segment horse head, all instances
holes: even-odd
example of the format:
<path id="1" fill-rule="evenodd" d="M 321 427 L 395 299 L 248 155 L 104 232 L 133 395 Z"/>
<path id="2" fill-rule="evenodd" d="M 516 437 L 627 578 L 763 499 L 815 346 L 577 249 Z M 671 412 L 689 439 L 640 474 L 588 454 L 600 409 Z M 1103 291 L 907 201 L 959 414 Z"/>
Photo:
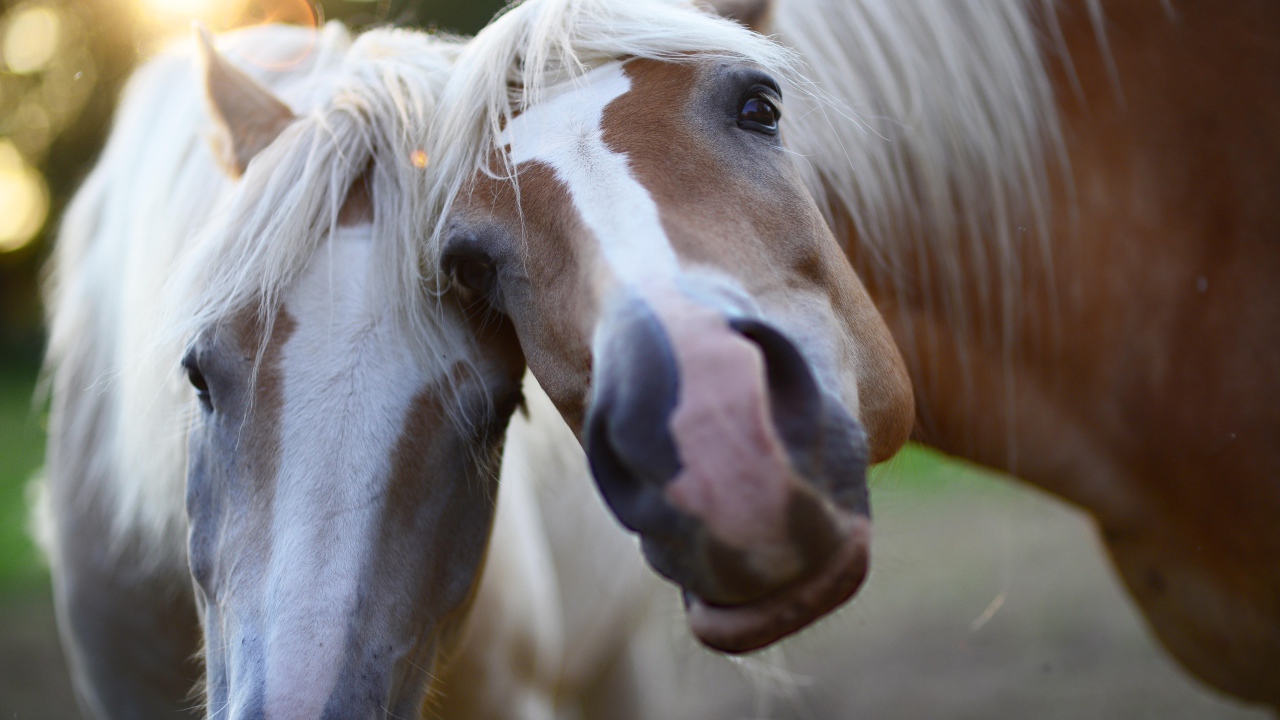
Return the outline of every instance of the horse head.
<path id="1" fill-rule="evenodd" d="M 440 269 L 473 307 L 511 320 L 533 373 L 584 444 L 601 493 L 622 524 L 639 534 L 648 563 L 683 589 L 694 634 L 712 647 L 736 653 L 759 648 L 801 628 L 851 597 L 867 572 L 870 527 L 865 471 L 900 448 L 913 424 L 912 393 L 901 358 L 882 320 L 840 249 L 782 144 L 784 91 L 795 92 L 793 58 L 765 38 L 679 3 L 561 3 L 533 0 L 509 11 L 468 44 L 444 93 L 437 151 L 442 164 L 435 195 L 448 214 L 437 237 Z"/>
<path id="2" fill-rule="evenodd" d="M 186 498 L 189 557 L 204 634 L 209 714 L 232 718 L 338 718 L 415 717 L 474 593 L 492 525 L 498 462 L 505 425 L 518 402 L 523 361 L 508 324 L 469 317 L 421 271 L 417 196 L 425 172 L 412 144 L 434 106 L 433 84 L 448 71 L 449 47 L 412 47 L 374 52 L 365 72 L 350 56 L 345 62 L 357 79 L 333 89 L 322 108 L 300 117 L 268 90 L 218 56 L 205 36 L 201 42 L 217 157 L 232 175 L 240 176 L 228 207 L 182 261 L 175 284 L 184 295 L 178 321 L 190 339 L 181 364 L 192 387 Z"/>

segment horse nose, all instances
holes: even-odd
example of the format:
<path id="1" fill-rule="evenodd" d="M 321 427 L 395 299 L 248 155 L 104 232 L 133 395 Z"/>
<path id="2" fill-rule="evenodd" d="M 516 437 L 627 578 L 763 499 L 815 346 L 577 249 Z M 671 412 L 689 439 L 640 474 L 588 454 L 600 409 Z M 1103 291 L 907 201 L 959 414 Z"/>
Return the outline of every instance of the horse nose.
<path id="1" fill-rule="evenodd" d="M 733 653 L 759 648 L 797 630 L 847 600 L 861 584 L 868 567 L 870 528 L 865 479 L 869 445 L 859 421 L 838 396 L 824 390 L 800 347 L 783 330 L 758 318 L 731 318 L 704 306 L 665 297 L 647 302 L 633 297 L 606 310 L 593 349 L 593 398 L 586 417 L 584 443 L 599 489 L 620 523 L 639 534 L 644 553 L 652 568 L 683 587 L 689 609 L 690 627 L 705 644 Z"/>
<path id="2" fill-rule="evenodd" d="M 672 343 L 657 315 L 645 304 L 636 302 L 615 315 L 615 329 L 597 351 L 596 395 L 589 410 L 586 426 L 586 450 L 602 494 L 625 526 L 640 533 L 665 535 L 688 525 L 662 496 L 662 488 L 679 473 L 682 463 L 669 423 L 681 395 L 681 374 Z M 734 335 L 749 342 L 762 359 L 766 401 L 770 418 L 798 471 L 807 476 L 819 470 L 810 467 L 811 449 L 821 435 L 823 412 L 823 395 L 808 362 L 792 341 L 779 330 L 761 319 L 738 317 L 724 321 Z"/>
<path id="3" fill-rule="evenodd" d="M 829 533 L 800 533 L 786 513 L 821 496 L 831 497 L 831 480 L 820 449 L 824 436 L 824 397 L 814 374 L 798 347 L 773 325 L 756 318 L 728 318 L 706 309 L 657 310 L 635 299 L 609 315 L 608 332 L 596 346 L 595 396 L 587 414 L 585 447 L 599 489 L 621 524 L 640 534 L 645 553 L 656 570 L 701 595 L 733 603 L 764 595 L 807 571 L 815 558 L 829 554 L 831 542 L 810 542 Z M 826 530 L 820 511 L 814 528 Z"/>
<path id="4" fill-rule="evenodd" d="M 661 488 L 680 471 L 680 457 L 667 423 L 679 398 L 679 376 L 673 349 L 659 319 L 647 304 L 637 301 L 626 304 L 612 314 L 609 333 L 595 347 L 594 396 L 589 408 L 585 428 L 585 447 L 595 480 L 608 505 L 625 527 L 643 534 L 668 532 L 682 521 L 661 495 Z"/>
<path id="5" fill-rule="evenodd" d="M 776 429 L 789 449 L 794 463 L 804 466 L 807 454 L 802 451 L 810 449 L 820 435 L 823 413 L 823 400 L 820 388 L 809 364 L 792 341 L 780 331 L 762 320 L 751 318 L 734 318 L 729 320 L 729 326 L 757 345 L 763 355 L 770 411 Z M 802 466 L 801 471 L 810 469 Z"/>

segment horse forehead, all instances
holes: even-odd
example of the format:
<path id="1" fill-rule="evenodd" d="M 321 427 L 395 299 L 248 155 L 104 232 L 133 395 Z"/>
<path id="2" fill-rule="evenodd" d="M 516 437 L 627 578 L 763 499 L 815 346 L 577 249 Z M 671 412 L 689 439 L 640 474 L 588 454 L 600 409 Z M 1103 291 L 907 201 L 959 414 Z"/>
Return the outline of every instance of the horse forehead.
<path id="1" fill-rule="evenodd" d="M 371 224 L 338 228 L 335 234 L 321 245 L 297 281 L 287 294 L 285 305 L 298 320 L 316 319 L 329 323 L 356 315 L 376 315 L 377 308 L 370 308 L 369 277 L 372 268 L 374 243 Z M 322 335 L 330 342 L 343 340 L 330 331 Z"/>
<path id="2" fill-rule="evenodd" d="M 633 172 L 629 157 L 605 143 L 604 122 L 607 109 L 617 100 L 633 90 L 633 82 L 621 61 L 606 64 L 559 88 L 512 120 L 501 137 L 513 163 L 548 167 L 567 192 L 573 213 L 594 239 L 606 268 L 625 286 L 669 286 L 680 273 L 680 263 L 661 223 L 660 212 L 651 193 Z"/>
<path id="3" fill-rule="evenodd" d="M 394 285 L 387 276 L 388 263 L 379 254 L 372 224 L 338 227 L 332 236 L 317 248 L 312 259 L 286 294 L 283 306 L 298 323 L 298 330 L 291 335 L 285 353 L 285 371 L 292 375 L 329 373 L 335 377 L 352 377 L 355 371 L 371 368 L 398 372 L 393 375 L 376 375 L 370 379 L 378 386 L 393 385 L 406 381 L 424 386 L 448 370 L 423 352 L 428 344 L 442 356 L 455 354 L 460 347 L 461 327 L 443 316 L 430 337 L 420 338 L 398 313 Z M 324 385 L 317 388 L 324 395 Z"/>
<path id="4" fill-rule="evenodd" d="M 284 345 L 282 374 L 285 382 L 285 414 L 321 412 L 332 413 L 337 424 L 342 416 L 354 413 L 385 417 L 381 411 L 401 410 L 407 399 L 433 380 L 434 366 L 418 356 L 404 323 L 398 322 L 378 280 L 369 241 L 357 238 L 337 239 L 319 250 L 314 261 L 287 298 L 284 307 L 295 320 L 296 328 Z M 314 437 L 330 425 L 330 418 L 311 418 L 306 424 L 308 431 L 299 438 Z"/>
<path id="5" fill-rule="evenodd" d="M 606 106 L 632 89 L 632 82 L 625 71 L 622 62 L 615 61 L 593 69 L 581 77 L 551 89 L 546 97 L 528 107 L 508 123 L 500 139 L 500 144 L 509 148 L 509 156 L 514 165 L 529 161 L 542 161 L 553 165 L 575 155 L 574 151 L 598 136 Z"/>

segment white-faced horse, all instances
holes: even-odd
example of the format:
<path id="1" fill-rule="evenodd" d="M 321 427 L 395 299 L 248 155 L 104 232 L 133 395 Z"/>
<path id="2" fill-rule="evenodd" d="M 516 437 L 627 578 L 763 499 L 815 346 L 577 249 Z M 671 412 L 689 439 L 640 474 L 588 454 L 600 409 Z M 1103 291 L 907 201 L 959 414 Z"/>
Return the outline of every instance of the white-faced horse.
<path id="1" fill-rule="evenodd" d="M 153 60 L 131 80 L 105 153 L 65 216 L 51 281 L 50 439 L 41 509 L 62 635 L 83 711 L 94 718 L 167 717 L 202 711 L 193 686 L 202 674 L 209 718 L 415 718 L 449 655 L 474 597 L 493 518 L 498 456 L 507 420 L 519 401 L 523 360 L 505 324 L 463 313 L 424 268 L 428 166 L 420 144 L 456 49 L 426 35 L 377 30 L 352 42 L 340 26 L 318 32 L 278 27 L 244 31 L 228 42 L 256 68 L 257 81 L 220 57 L 204 39 L 197 63 L 188 47 Z M 488 625 L 493 642 L 523 641 L 515 682 L 528 684 L 553 645 L 522 621 L 503 625 Z M 518 541 L 489 548 L 490 562 L 520 570 L 531 552 Z M 550 705 L 514 694 L 512 717 L 544 718 Z"/>
<path id="2" fill-rule="evenodd" d="M 1277 181 L 1280 160 L 1280 9 L 1263 2 L 872 0 L 709 3 L 794 47 L 818 83 L 793 85 L 792 60 L 779 47 L 676 2 L 636 0 L 531 0 L 508 11 L 470 43 L 445 95 L 434 157 L 444 165 L 433 200 L 450 213 L 438 239 L 441 266 L 475 301 L 512 319 L 533 372 L 586 445 L 602 493 L 621 521 L 640 534 L 653 567 L 685 588 L 696 634 L 723 650 L 750 650 L 807 624 L 851 593 L 867 561 L 863 464 L 896 450 L 912 417 L 894 349 L 847 264 L 861 272 L 903 351 L 919 394 L 919 436 L 939 447 L 1026 478 L 1092 510 L 1124 578 L 1168 648 L 1198 675 L 1239 696 L 1280 705 L 1280 413 L 1280 318 Z M 860 452 L 854 419 L 867 430 L 869 453 Z"/>

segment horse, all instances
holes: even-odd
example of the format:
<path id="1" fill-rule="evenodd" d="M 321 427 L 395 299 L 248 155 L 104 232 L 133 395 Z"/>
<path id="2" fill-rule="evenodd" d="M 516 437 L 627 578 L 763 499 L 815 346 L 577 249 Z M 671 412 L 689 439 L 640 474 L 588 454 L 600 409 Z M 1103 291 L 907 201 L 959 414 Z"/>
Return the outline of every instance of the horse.
<path id="1" fill-rule="evenodd" d="M 507 11 L 469 44 L 445 92 L 432 154 L 442 165 L 431 200 L 446 217 L 433 240 L 439 267 L 471 302 L 512 321 L 532 371 L 587 449 L 599 489 L 619 521 L 639 535 L 650 565 L 682 588 L 693 633 L 713 647 L 736 653 L 764 646 L 798 630 L 849 598 L 865 574 L 870 525 L 861 482 L 866 463 L 892 455 L 910 430 L 927 443 L 1039 485 L 1093 513 L 1116 566 L 1166 648 L 1195 675 L 1238 697 L 1280 706 L 1280 483 L 1280 417 L 1274 409 L 1280 364 L 1276 188 L 1280 153 L 1280 11 L 1266 3 L 1138 2 L 711 0 L 710 9 L 743 24 L 736 28 L 681 1 L 530 0 Z M 775 33 L 792 55 L 748 30 Z"/>
<path id="2" fill-rule="evenodd" d="M 523 537 L 537 513 L 531 501 L 504 503 L 501 531 L 489 542 L 505 424 L 520 401 L 523 359 L 505 322 L 466 313 L 424 262 L 422 201 L 430 172 L 419 143 L 456 52 L 456 44 L 417 33 L 380 29 L 353 40 L 338 24 L 320 30 L 280 27 L 246 29 L 221 41 L 242 64 L 223 59 L 207 35 L 150 61 L 130 80 L 106 149 L 64 217 L 52 265 L 48 370 L 51 398 L 49 450 L 37 513 L 52 571 L 57 617 L 82 712 L 92 718 L 192 716 L 203 707 L 208 717 L 416 717 L 427 707 L 445 707 L 452 717 L 487 717 L 440 693 L 436 680 L 456 658 L 470 607 L 484 607 L 486 636 L 471 643 L 477 653 L 512 647 L 507 676 L 463 678 L 469 683 L 501 682 L 511 708 L 499 718 L 549 718 L 551 698 L 538 668 L 557 669 L 558 636 L 536 621 L 556 611 L 543 581 L 527 568 L 539 551 Z M 514 608 L 526 614 L 511 618 L 493 615 Z"/>
<path id="3" fill-rule="evenodd" d="M 536 1 L 514 6 L 465 44 L 444 90 L 428 144 L 435 169 L 429 205 L 442 219 L 428 242 L 439 270 L 474 311 L 510 320 L 532 373 L 570 427 L 580 433 L 601 492 L 621 524 L 639 534 L 647 562 L 683 588 L 693 632 L 710 647 L 738 653 L 759 648 L 795 631 L 850 598 L 866 575 L 870 530 L 865 472 L 869 465 L 889 457 L 905 442 L 913 421 L 911 386 L 893 340 L 776 135 L 782 83 L 797 70 L 791 53 L 733 23 L 678 4 Z"/>

